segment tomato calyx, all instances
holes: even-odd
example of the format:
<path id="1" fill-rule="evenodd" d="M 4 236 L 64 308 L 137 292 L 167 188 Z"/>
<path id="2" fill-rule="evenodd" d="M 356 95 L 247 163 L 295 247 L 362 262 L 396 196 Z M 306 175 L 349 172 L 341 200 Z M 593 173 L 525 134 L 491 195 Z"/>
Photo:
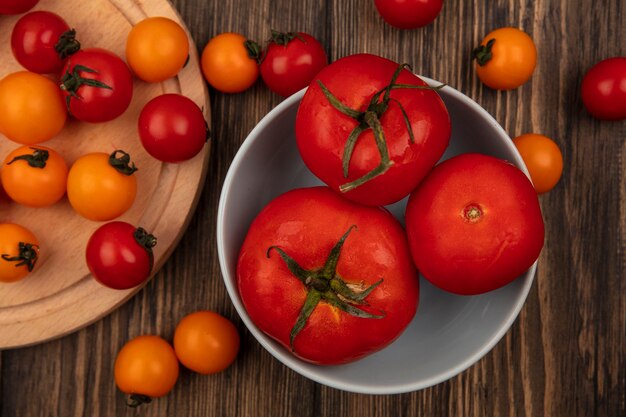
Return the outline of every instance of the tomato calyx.
<path id="1" fill-rule="evenodd" d="M 296 38 L 300 40 L 304 43 L 307 41 L 298 33 L 292 32 L 281 32 L 271 29 L 271 37 L 267 44 L 272 43 L 282 46 L 287 46 L 290 42 Z"/>
<path id="2" fill-rule="evenodd" d="M 481 66 L 486 65 L 492 58 L 492 47 L 496 40 L 495 38 L 491 38 L 485 45 L 480 45 L 472 51 L 472 59 L 476 59 L 477 63 Z"/>
<path id="3" fill-rule="evenodd" d="M 338 188 L 342 192 L 348 192 L 384 173 L 392 166 L 393 162 L 390 158 L 384 131 L 380 122 L 380 118 L 388 110 L 391 100 L 399 106 L 407 129 L 411 144 L 415 142 L 414 133 L 406 111 L 401 103 L 396 99 L 390 97 L 391 91 L 395 89 L 421 89 L 438 90 L 445 86 L 444 83 L 436 87 L 395 83 L 402 70 L 410 68 L 408 64 L 400 64 L 394 73 L 389 84 L 372 96 L 368 105 L 364 111 L 355 110 L 344 104 L 318 79 L 317 82 L 328 101 L 338 111 L 354 119 L 358 124 L 351 132 L 347 138 L 343 153 L 342 164 L 344 178 L 348 177 L 350 161 L 357 141 L 361 134 L 368 129 L 372 129 L 374 137 L 381 159 L 379 165 L 356 180 L 343 184 Z"/>
<path id="4" fill-rule="evenodd" d="M 30 273 L 33 269 L 38 259 L 39 251 L 39 246 L 32 244 L 23 242 L 19 242 L 18 247 L 18 255 L 14 256 L 11 256 L 7 254 L 2 254 L 0 258 L 8 262 L 16 262 L 15 267 L 26 265 Z"/>
<path id="5" fill-rule="evenodd" d="M 112 87 L 101 81 L 94 79 L 81 77 L 81 72 L 96 74 L 99 72 L 98 71 L 82 65 L 76 65 L 70 70 L 71 65 L 68 65 L 67 69 L 60 81 L 60 89 L 69 93 L 66 97 L 66 104 L 68 111 L 71 115 L 70 103 L 72 98 L 81 99 L 77 92 L 79 88 L 84 85 L 96 88 L 100 88 L 112 90 Z"/>
<path id="6" fill-rule="evenodd" d="M 355 317 L 379 319 L 385 317 L 385 312 L 381 310 L 381 314 L 372 314 L 358 307 L 360 305 L 368 305 L 366 298 L 371 292 L 383 282 L 383 278 L 368 287 L 361 285 L 357 286 L 348 283 L 338 276 L 336 270 L 340 254 L 344 243 L 350 233 L 356 226 L 352 225 L 331 250 L 322 268 L 307 270 L 303 268 L 283 250 L 276 246 L 271 246 L 266 253 L 269 259 L 272 250 L 276 250 L 287 266 L 290 272 L 304 284 L 307 290 L 307 296 L 295 324 L 290 331 L 290 345 L 293 352 L 294 348 L 294 340 L 298 333 L 304 328 L 308 319 L 318 305 L 322 301 Z"/>
<path id="7" fill-rule="evenodd" d="M 49 153 L 47 150 L 35 148 L 31 147 L 34 153 L 28 154 L 20 155 L 13 158 L 7 165 L 9 165 L 19 160 L 23 160 L 27 162 L 30 167 L 43 169 L 46 165 L 46 161 L 47 161 L 49 157 Z"/>
<path id="8" fill-rule="evenodd" d="M 153 235 L 149 233 L 144 229 L 139 226 L 135 231 L 133 235 L 135 240 L 140 246 L 144 248 L 148 255 L 149 259 L 149 273 L 151 273 L 154 261 L 154 257 L 152 248 L 157 245 L 157 238 Z"/>
<path id="9" fill-rule="evenodd" d="M 76 38 L 76 33 L 75 29 L 71 29 L 61 34 L 58 41 L 55 45 L 55 50 L 59 56 L 60 59 L 63 60 L 80 50 L 81 46 L 80 42 Z"/>
<path id="10" fill-rule="evenodd" d="M 130 394 L 126 402 L 126 405 L 131 408 L 136 408 L 144 404 L 148 404 L 152 402 L 152 398 L 146 395 L 140 394 Z"/>
<path id="11" fill-rule="evenodd" d="M 131 175 L 139 169 L 135 165 L 131 160 L 130 155 L 126 152 L 122 150 L 116 150 L 110 154 L 108 162 L 115 169 L 120 173 L 127 176 Z M 122 154 L 119 157 L 118 154 Z"/>
<path id="12" fill-rule="evenodd" d="M 266 41 L 266 45 L 264 49 L 256 42 L 252 40 L 245 40 L 244 45 L 250 58 L 255 60 L 257 64 L 261 64 L 267 55 L 267 47 L 273 43 L 280 46 L 286 47 L 292 40 L 297 39 L 301 40 L 303 43 L 307 43 L 305 39 L 297 32 L 282 32 L 271 29 L 271 35 L 270 39 Z"/>

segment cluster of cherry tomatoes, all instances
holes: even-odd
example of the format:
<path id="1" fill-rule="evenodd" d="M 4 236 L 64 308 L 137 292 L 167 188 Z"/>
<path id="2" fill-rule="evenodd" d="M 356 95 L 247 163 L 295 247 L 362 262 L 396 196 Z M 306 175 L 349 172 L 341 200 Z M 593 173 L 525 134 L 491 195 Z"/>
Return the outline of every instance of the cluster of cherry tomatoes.
<path id="1" fill-rule="evenodd" d="M 185 30 L 177 23 L 164 17 L 148 17 L 132 27 L 127 36 L 125 60 L 108 49 L 82 46 L 75 31 L 59 14 L 43 10 L 29 11 L 37 2 L 3 3 L 2 13 L 24 13 L 13 26 L 11 34 L 11 50 L 16 61 L 25 69 L 4 75 L 0 81 L 0 132 L 8 139 L 20 145 L 4 157 L 0 173 L 2 188 L 9 199 L 20 205 L 43 208 L 56 204 L 65 196 L 75 212 L 87 219 L 105 223 L 94 232 L 87 245 L 86 262 L 95 279 L 109 288 L 125 289 L 137 286 L 148 278 L 152 270 L 152 249 L 157 240 L 144 230 L 123 222 L 110 222 L 131 209 L 137 194 L 136 165 L 124 149 L 108 149 L 79 156 L 69 167 L 60 151 L 40 144 L 58 136 L 70 118 L 79 123 L 106 123 L 124 114 L 132 101 L 135 78 L 147 82 L 161 82 L 177 75 L 188 61 L 189 43 Z M 208 129 L 201 109 L 190 99 L 180 94 L 161 94 L 144 105 L 137 119 L 137 135 L 146 152 L 159 161 L 173 163 L 184 162 L 200 153 L 208 137 Z M 0 282 L 13 282 L 22 279 L 35 267 L 40 248 L 36 236 L 24 226 L 6 223 L 0 238 Z"/>
<path id="2" fill-rule="evenodd" d="M 154 398 L 166 395 L 176 384 L 179 374 L 179 362 L 187 368 L 197 373 L 205 375 L 218 373 L 229 367 L 235 359 L 239 350 L 240 338 L 236 328 L 233 323 L 216 312 L 203 310 L 189 314 L 179 321 L 176 327 L 172 344 L 158 335 L 143 335 L 132 339 L 125 344 L 118 353 L 114 367 L 115 382 L 120 390 L 129 395 L 127 405 L 137 406 L 150 401 Z"/>

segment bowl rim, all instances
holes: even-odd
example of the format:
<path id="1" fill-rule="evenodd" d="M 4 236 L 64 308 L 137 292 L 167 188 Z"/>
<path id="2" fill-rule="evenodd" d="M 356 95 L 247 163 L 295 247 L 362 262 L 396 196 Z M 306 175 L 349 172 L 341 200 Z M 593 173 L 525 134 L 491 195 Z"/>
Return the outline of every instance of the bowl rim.
<path id="1" fill-rule="evenodd" d="M 223 249 L 224 224 L 228 193 L 231 187 L 236 169 L 249 151 L 259 133 L 288 107 L 301 100 L 307 88 L 305 88 L 283 100 L 261 119 L 246 137 L 231 163 L 221 189 L 218 207 L 216 236 L 219 262 L 223 281 L 232 302 L 239 316 L 247 328 L 264 349 L 280 362 L 301 375 L 316 382 L 334 388 L 353 393 L 380 395 L 398 394 L 422 390 L 453 378 L 474 365 L 494 347 L 510 329 L 525 303 L 533 283 L 538 263 L 538 259 L 518 280 L 524 280 L 516 301 L 511 307 L 508 314 L 502 318 L 502 324 L 494 334 L 484 342 L 482 346 L 454 366 L 441 371 L 432 377 L 409 383 L 388 384 L 383 386 L 365 385 L 357 385 L 343 382 L 331 377 L 311 371 L 303 365 L 307 363 L 286 351 L 275 348 L 276 342 L 262 331 L 253 323 L 241 301 L 237 288 L 228 281 L 228 263 Z M 490 113 L 472 99 L 449 85 L 445 85 L 440 90 L 469 106 L 491 124 L 500 136 L 509 139 L 503 143 L 513 157 L 511 161 L 530 179 L 530 176 L 521 156 L 506 132 Z M 440 82 L 424 76 L 417 75 L 431 86 L 440 86 Z"/>

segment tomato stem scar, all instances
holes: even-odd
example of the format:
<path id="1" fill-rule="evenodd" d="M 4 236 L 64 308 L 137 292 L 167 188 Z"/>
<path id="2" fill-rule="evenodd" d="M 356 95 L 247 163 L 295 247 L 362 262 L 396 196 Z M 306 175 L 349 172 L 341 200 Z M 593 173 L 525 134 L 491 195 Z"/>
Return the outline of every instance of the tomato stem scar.
<path id="1" fill-rule="evenodd" d="M 476 204 L 469 204 L 464 208 L 463 212 L 463 216 L 465 220 L 471 223 L 475 223 L 480 220 L 481 216 L 482 218 L 483 213 L 480 207 Z"/>
<path id="2" fill-rule="evenodd" d="M 290 334 L 290 345 L 293 352 L 294 348 L 294 340 L 297 335 L 305 326 L 308 320 L 320 301 L 324 301 L 330 305 L 339 309 L 351 315 L 362 318 L 374 318 L 379 319 L 385 317 L 385 312 L 381 310 L 380 314 L 373 314 L 361 309 L 358 305 L 367 305 L 366 297 L 383 282 L 382 278 L 368 287 L 361 285 L 358 289 L 338 276 L 336 271 L 339 257 L 345 241 L 350 233 L 356 226 L 352 225 L 331 250 L 322 268 L 307 270 L 303 268 L 283 250 L 276 246 L 271 246 L 267 251 L 267 257 L 269 258 L 272 250 L 276 250 L 292 274 L 304 284 L 307 290 L 307 296 L 295 324 L 292 328 Z"/>

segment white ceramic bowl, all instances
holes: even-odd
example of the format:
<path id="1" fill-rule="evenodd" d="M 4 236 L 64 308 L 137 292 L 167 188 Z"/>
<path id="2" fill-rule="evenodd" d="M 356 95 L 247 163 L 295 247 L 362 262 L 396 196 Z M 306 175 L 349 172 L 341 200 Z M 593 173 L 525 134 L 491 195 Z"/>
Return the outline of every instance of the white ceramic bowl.
<path id="1" fill-rule="evenodd" d="M 290 189 L 322 184 L 304 165 L 298 153 L 294 129 L 296 112 L 304 90 L 283 101 L 259 122 L 246 139 L 233 160 L 224 182 L 218 209 L 217 238 L 219 260 L 225 284 L 236 310 L 251 333 L 273 356 L 295 371 L 317 382 L 346 391 L 373 394 L 392 394 L 418 390 L 437 384 L 458 374 L 476 362 L 492 348 L 508 330 L 522 308 L 532 283 L 536 268 L 536 263 L 522 276 L 508 285 L 495 291 L 477 296 L 458 296 L 441 291 L 420 277 L 420 299 L 416 316 L 402 335 L 388 347 L 357 362 L 338 366 L 322 366 L 310 364 L 298 359 L 254 325 L 244 307 L 237 290 L 236 267 L 239 250 L 251 222 L 269 201 Z M 528 174 L 524 164 L 507 134 L 490 114 L 469 98 L 451 87 L 445 86 L 439 92 L 448 109 L 452 124 L 452 135 L 450 144 L 442 160 L 460 153 L 478 152 L 509 160 Z M 388 207 L 402 221 L 406 199 Z M 421 77 L 432 86 L 440 83 Z"/>

